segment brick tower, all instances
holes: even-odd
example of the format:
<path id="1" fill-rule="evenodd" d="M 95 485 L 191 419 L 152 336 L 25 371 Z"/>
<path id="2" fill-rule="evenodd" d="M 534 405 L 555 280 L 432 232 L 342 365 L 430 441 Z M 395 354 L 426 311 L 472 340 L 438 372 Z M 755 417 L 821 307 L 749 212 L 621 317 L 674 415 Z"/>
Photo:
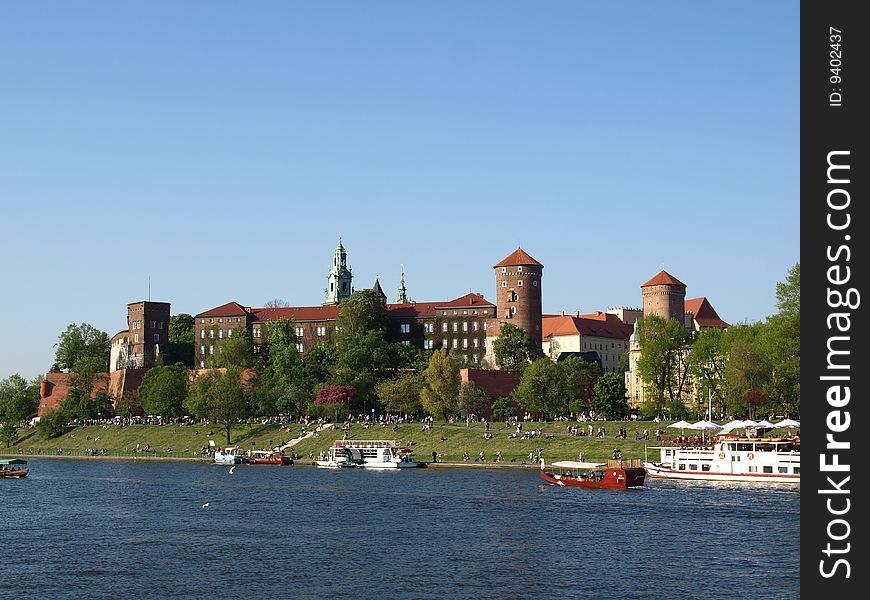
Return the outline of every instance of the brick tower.
<path id="1" fill-rule="evenodd" d="M 541 284 L 543 265 L 529 255 L 523 249 L 519 248 L 510 255 L 495 265 L 496 287 L 496 331 L 487 331 L 487 336 L 497 337 L 500 324 L 510 323 L 526 330 L 532 347 L 540 348 L 542 340 L 541 328 L 542 312 L 542 295 Z"/>
<path id="2" fill-rule="evenodd" d="M 655 315 L 665 319 L 674 319 L 683 325 L 685 318 L 685 302 L 686 286 L 681 282 L 665 271 L 661 271 L 657 275 L 641 286 L 643 301 L 643 316 Z"/>

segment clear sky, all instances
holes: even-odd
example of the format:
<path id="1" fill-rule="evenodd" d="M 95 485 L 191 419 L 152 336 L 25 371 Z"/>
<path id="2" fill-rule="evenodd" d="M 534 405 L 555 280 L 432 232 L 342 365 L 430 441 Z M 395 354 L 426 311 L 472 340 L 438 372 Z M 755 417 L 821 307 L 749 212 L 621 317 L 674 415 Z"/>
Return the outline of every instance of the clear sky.
<path id="1" fill-rule="evenodd" d="M 0 10 L 0 315 L 0 379 L 16 372 L 30 378 L 51 368 L 57 336 L 68 324 L 86 322 L 112 335 L 126 327 L 126 303 L 150 298 L 172 303 L 172 313 L 195 314 L 232 300 L 256 307 L 277 296 L 295 305 L 321 304 L 333 248 L 341 233 L 358 288 L 370 287 L 377 275 L 392 302 L 403 263 L 409 296 L 418 301 L 448 300 L 473 290 L 494 299 L 493 265 L 520 245 L 544 265 L 544 311 L 591 311 L 642 304 L 639 286 L 663 268 L 687 284 L 687 297 L 707 296 L 725 321 L 759 320 L 775 311 L 774 286 L 799 259 L 799 2 L 552 2 L 460 1 L 418 2 L 160 1 L 5 2 Z"/>

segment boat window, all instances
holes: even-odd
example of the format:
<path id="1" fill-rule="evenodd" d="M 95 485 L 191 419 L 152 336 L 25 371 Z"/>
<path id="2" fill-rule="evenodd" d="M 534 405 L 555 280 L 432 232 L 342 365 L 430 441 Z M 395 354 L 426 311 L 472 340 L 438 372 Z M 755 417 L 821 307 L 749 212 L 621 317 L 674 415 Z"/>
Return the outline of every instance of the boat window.
<path id="1" fill-rule="evenodd" d="M 710 471 L 710 464 L 702 464 L 702 471 Z"/>
<path id="2" fill-rule="evenodd" d="M 764 466 L 763 469 L 763 473 L 773 473 L 773 467 L 771 466 Z"/>
<path id="3" fill-rule="evenodd" d="M 731 456 L 732 462 L 740 462 L 741 458 L 741 456 L 739 455 L 733 455 Z"/>
<path id="4" fill-rule="evenodd" d="M 800 474 L 800 467 L 794 467 L 793 469 L 793 473 L 796 474 Z"/>
<path id="5" fill-rule="evenodd" d="M 778 472 L 781 473 L 787 473 L 788 471 L 787 467 L 783 466 L 779 466 L 781 467 L 778 467 Z"/>
<path id="6" fill-rule="evenodd" d="M 689 466 L 689 470 L 696 471 L 698 470 L 698 468 L 697 464 L 690 464 Z"/>
<path id="7" fill-rule="evenodd" d="M 751 465 L 748 467 L 748 471 L 752 473 L 758 472 L 757 471 L 757 466 L 753 465 Z"/>
<path id="8" fill-rule="evenodd" d="M 685 463 L 680 463 L 678 468 L 680 469 L 678 470 L 686 470 L 686 466 Z"/>

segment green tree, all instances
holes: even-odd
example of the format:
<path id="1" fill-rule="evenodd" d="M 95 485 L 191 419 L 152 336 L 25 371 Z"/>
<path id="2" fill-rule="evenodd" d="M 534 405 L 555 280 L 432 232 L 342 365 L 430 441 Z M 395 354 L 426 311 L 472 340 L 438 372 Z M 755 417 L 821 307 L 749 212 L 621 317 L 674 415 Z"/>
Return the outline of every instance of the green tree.
<path id="1" fill-rule="evenodd" d="M 568 398 L 572 392 L 571 383 L 566 375 L 566 371 L 546 357 L 533 362 L 524 370 L 521 381 L 514 393 L 514 397 L 521 407 L 529 412 L 554 417 L 566 414 L 569 408 Z"/>
<path id="2" fill-rule="evenodd" d="M 501 325 L 498 338 L 493 343 L 493 349 L 496 363 L 499 369 L 511 371 L 522 371 L 529 365 L 533 355 L 528 334 L 523 328 L 508 323 Z"/>
<path id="3" fill-rule="evenodd" d="M 512 416 L 516 415 L 517 409 L 514 403 L 510 398 L 504 397 L 500 397 L 494 401 L 492 407 L 492 413 L 494 418 L 499 419 L 506 419 Z"/>
<path id="4" fill-rule="evenodd" d="M 459 371 L 453 358 L 445 348 L 434 352 L 430 360 L 429 365 L 424 371 L 424 387 L 421 394 L 421 401 L 424 409 L 433 416 L 442 416 L 446 423 L 449 415 L 456 411 L 460 386 Z"/>
<path id="5" fill-rule="evenodd" d="M 578 414 L 591 408 L 594 395 L 594 386 L 601 373 L 600 368 L 596 362 L 587 361 L 576 357 L 571 357 L 557 364 L 561 377 L 565 378 L 564 387 L 564 392 L 569 411 Z"/>
<path id="6" fill-rule="evenodd" d="M 340 311 L 336 323 L 336 332 L 337 342 L 340 347 L 342 338 L 364 334 L 371 330 L 386 331 L 389 318 L 386 306 L 381 296 L 371 289 L 356 290 L 340 304 Z"/>
<path id="7" fill-rule="evenodd" d="M 666 404 L 671 407 L 682 404 L 682 395 L 687 383 L 688 367 L 686 362 L 688 335 L 683 325 L 675 320 L 665 319 L 652 315 L 643 318 L 638 323 L 638 332 L 641 354 L 637 367 L 647 389 L 648 398 L 652 403 L 655 414 L 661 414 Z"/>
<path id="8" fill-rule="evenodd" d="M 774 409 L 792 415 L 799 415 L 800 409 L 800 264 L 798 263 L 789 270 L 785 281 L 776 284 L 776 295 L 779 312 L 769 317 L 759 333 L 758 342 L 765 350 L 770 367 L 770 376 L 764 391 Z"/>
<path id="9" fill-rule="evenodd" d="M 192 369 L 194 365 L 195 329 L 195 319 L 191 314 L 181 313 L 170 317 L 168 333 L 169 345 L 169 358 L 166 363 L 172 364 L 179 362 Z"/>
<path id="10" fill-rule="evenodd" d="M 687 357 L 687 363 L 691 374 L 699 389 L 700 399 L 709 399 L 717 404 L 721 413 L 727 411 L 725 375 L 726 359 L 729 353 L 731 339 L 724 330 L 716 328 L 709 328 L 700 330 Z"/>
<path id="11" fill-rule="evenodd" d="M 762 390 L 767 387 L 771 371 L 768 353 L 758 340 L 763 324 L 758 323 L 751 325 L 742 324 L 731 328 L 727 333 L 730 343 L 729 354 L 725 370 L 725 377 L 729 400 L 728 412 L 732 414 L 745 414 L 750 408 L 743 400 L 746 394 L 752 390 Z"/>
<path id="12" fill-rule="evenodd" d="M 20 426 L 26 421 L 37 414 L 40 399 L 39 392 L 40 377 L 29 383 L 17 373 L 0 382 L 0 422 L 4 422 L 8 425 Z"/>
<path id="13" fill-rule="evenodd" d="M 287 389 L 302 384 L 304 379 L 304 373 L 302 361 L 298 349 L 299 339 L 295 332 L 295 323 L 289 319 L 281 319 L 268 323 L 265 327 L 265 338 L 267 343 L 266 356 L 266 366 L 264 374 L 264 381 L 268 381 L 269 385 L 282 389 Z"/>
<path id="14" fill-rule="evenodd" d="M 593 406 L 597 415 L 603 415 L 610 420 L 618 420 L 629 414 L 630 410 L 626 396 L 624 377 L 623 373 L 604 373 L 595 384 L 595 395 Z"/>
<path id="15" fill-rule="evenodd" d="M 415 372 L 406 372 L 393 379 L 383 380 L 376 385 L 377 396 L 386 411 L 402 414 L 417 415 L 422 413 L 421 395 L 423 387 L 423 376 Z"/>
<path id="16" fill-rule="evenodd" d="M 139 389 L 139 396 L 142 407 L 148 414 L 169 417 L 178 417 L 184 415 L 184 404 L 187 394 L 189 375 L 189 370 L 182 363 L 170 366 L 158 365 L 148 370 L 143 379 Z"/>
<path id="17" fill-rule="evenodd" d="M 253 341 L 250 331 L 244 327 L 238 327 L 233 330 L 233 334 L 220 341 L 216 346 L 214 354 L 209 357 L 208 368 L 253 368 L 256 364 Z"/>
<path id="18" fill-rule="evenodd" d="M 37 431 L 42 438 L 46 439 L 50 439 L 58 436 L 64 433 L 67 428 L 68 419 L 59 408 L 42 416 L 37 424 Z"/>
<path id="19" fill-rule="evenodd" d="M 467 413 L 479 416 L 483 414 L 489 409 L 491 404 L 488 396 L 483 389 L 472 381 L 468 381 L 461 384 L 459 396 L 460 404 L 460 408 Z"/>
<path id="20" fill-rule="evenodd" d="M 135 416 L 141 416 L 146 414 L 144 408 L 142 407 L 139 390 L 137 389 L 125 392 L 119 401 L 117 410 L 117 414 L 128 418 Z"/>
<path id="21" fill-rule="evenodd" d="M 96 358 L 102 366 L 98 370 L 102 372 L 107 371 L 110 353 L 111 341 L 107 333 L 100 331 L 88 324 L 84 323 L 79 325 L 70 324 L 65 331 L 60 334 L 56 352 L 55 361 L 60 369 L 72 370 L 79 361 L 86 358 Z"/>
<path id="22" fill-rule="evenodd" d="M 197 378 L 190 387 L 187 399 L 187 408 L 189 413 L 199 418 L 205 418 L 212 422 L 225 427 L 227 444 L 231 444 L 231 427 L 240 420 L 249 416 L 248 397 L 248 392 L 241 382 L 241 369 L 237 367 L 230 367 L 223 372 L 219 370 L 213 370 Z"/>

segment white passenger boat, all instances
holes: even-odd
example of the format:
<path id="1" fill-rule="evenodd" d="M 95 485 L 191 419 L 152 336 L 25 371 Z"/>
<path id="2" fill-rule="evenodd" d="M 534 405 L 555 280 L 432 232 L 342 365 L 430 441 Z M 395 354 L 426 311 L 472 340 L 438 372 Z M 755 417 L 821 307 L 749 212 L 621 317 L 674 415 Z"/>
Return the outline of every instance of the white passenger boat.
<path id="1" fill-rule="evenodd" d="M 644 462 L 647 473 L 654 478 L 687 479 L 717 481 L 800 483 L 800 447 L 799 438 L 749 438 L 730 435 L 720 435 L 710 441 L 710 445 L 702 447 L 680 446 L 667 446 L 653 448 L 660 450 L 660 462 Z"/>
<path id="2" fill-rule="evenodd" d="M 227 464 L 238 464 L 247 462 L 247 454 L 242 449 L 237 446 L 225 448 L 223 451 L 219 449 L 215 451 L 214 460 L 216 463 Z"/>
<path id="3" fill-rule="evenodd" d="M 333 468 L 359 467 L 371 469 L 415 468 L 422 465 L 413 460 L 410 449 L 401 448 L 398 442 L 391 440 L 336 440 L 327 452 L 324 458 L 314 462 L 318 467 Z"/>

